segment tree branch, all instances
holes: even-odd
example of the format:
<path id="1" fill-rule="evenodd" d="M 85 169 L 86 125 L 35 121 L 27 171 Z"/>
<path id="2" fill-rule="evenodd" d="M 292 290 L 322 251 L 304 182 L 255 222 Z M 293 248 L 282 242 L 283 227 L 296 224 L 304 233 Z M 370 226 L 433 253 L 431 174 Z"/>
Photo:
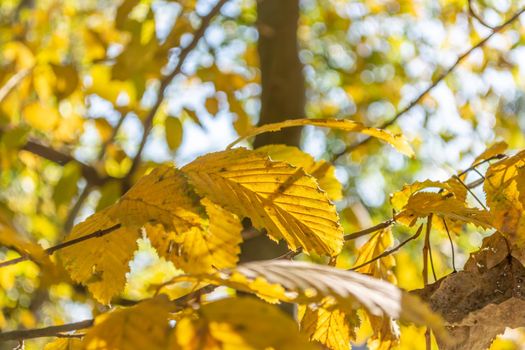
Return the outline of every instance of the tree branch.
<path id="1" fill-rule="evenodd" d="M 80 165 L 83 176 L 89 184 L 96 185 L 103 185 L 110 177 L 101 177 L 95 168 L 80 161 L 68 154 L 59 151 L 33 140 L 28 140 L 24 146 L 21 149 L 29 152 L 60 165 L 64 165 L 70 162 L 74 162 Z"/>
<path id="2" fill-rule="evenodd" d="M 473 1 L 474 0 L 468 0 L 468 10 L 470 15 L 480 23 L 480 24 L 489 29 L 494 30 L 494 27 L 485 22 L 478 13 L 474 10 Z"/>
<path id="3" fill-rule="evenodd" d="M 420 235 L 422 231 L 423 225 L 421 224 L 414 235 L 411 236 L 402 242 L 398 245 L 389 250 L 387 250 L 378 255 L 363 263 L 350 269 L 351 270 L 353 271 L 361 268 L 374 262 L 375 261 L 385 257 L 394 253 L 411 241 L 417 239 Z"/>
<path id="4" fill-rule="evenodd" d="M 212 20 L 219 12 L 222 7 L 228 0 L 219 0 L 207 15 L 201 18 L 201 23 L 198 29 L 194 32 L 192 41 L 185 47 L 181 49 L 177 64 L 173 71 L 162 80 L 157 93 L 157 100 L 147 115 L 143 125 L 144 129 L 138 149 L 128 173 L 124 181 L 126 189 L 130 187 L 130 180 L 138 168 L 142 159 L 142 153 L 146 144 L 149 134 L 152 128 L 154 118 L 164 99 L 165 91 L 174 78 L 180 73 L 183 65 L 190 52 L 196 47 Z"/>
<path id="5" fill-rule="evenodd" d="M 18 330 L 9 332 L 0 333 L 0 342 L 21 340 L 28 339 L 44 337 L 52 337 L 64 332 L 68 332 L 81 329 L 84 329 L 92 326 L 94 321 L 93 319 L 83 321 L 61 325 L 42 328 L 36 329 L 22 330 Z"/>
<path id="6" fill-rule="evenodd" d="M 7 341 L 19 341 L 27 339 L 46 337 L 64 337 L 64 332 L 69 332 L 83 329 L 91 327 L 94 323 L 94 319 L 91 319 L 83 321 L 61 325 L 36 329 L 18 330 L 8 332 L 0 333 L 0 342 Z M 199 297 L 203 293 L 209 293 L 217 287 L 213 285 L 208 285 L 195 290 L 187 294 L 172 301 L 176 306 L 185 306 L 192 300 Z"/>
<path id="7" fill-rule="evenodd" d="M 396 123 L 398 119 L 404 115 L 414 107 L 432 90 L 449 75 L 475 50 L 484 46 L 493 36 L 518 19 L 523 12 L 525 12 L 525 8 L 522 8 L 509 19 L 499 26 L 493 28 L 491 33 L 481 40 L 458 57 L 455 62 L 445 71 L 432 81 L 432 83 L 404 108 L 397 113 L 392 119 L 379 126 L 382 129 L 386 128 Z M 372 139 L 368 136 L 361 141 L 350 145 L 349 145 L 342 151 L 334 155 L 334 160 L 338 159 L 345 154 L 352 151 L 361 146 L 367 143 Z"/>

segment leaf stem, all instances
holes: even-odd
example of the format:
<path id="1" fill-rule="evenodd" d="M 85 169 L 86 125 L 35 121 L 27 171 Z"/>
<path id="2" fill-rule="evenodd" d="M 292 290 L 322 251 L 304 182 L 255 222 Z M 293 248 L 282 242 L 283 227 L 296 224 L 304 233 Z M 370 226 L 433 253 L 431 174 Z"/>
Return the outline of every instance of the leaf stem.
<path id="1" fill-rule="evenodd" d="M 350 269 L 350 270 L 354 271 L 372 263 L 377 260 L 385 257 L 392 254 L 397 251 L 405 245 L 411 241 L 417 239 L 420 235 L 422 231 L 423 225 L 421 224 L 414 235 L 411 236 L 402 242 L 397 246 L 389 250 L 385 251 L 377 256 L 361 264 Z"/>

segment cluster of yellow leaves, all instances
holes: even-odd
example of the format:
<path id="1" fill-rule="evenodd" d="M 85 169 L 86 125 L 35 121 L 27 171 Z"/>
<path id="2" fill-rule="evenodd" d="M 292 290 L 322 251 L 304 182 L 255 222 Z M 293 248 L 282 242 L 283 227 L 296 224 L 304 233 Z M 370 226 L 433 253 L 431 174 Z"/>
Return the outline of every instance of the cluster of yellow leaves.
<path id="1" fill-rule="evenodd" d="M 47 344 L 45 350 L 65 350 L 69 349 L 98 350 L 141 350 L 145 349 L 160 350 L 168 349 L 179 350 L 214 350 L 225 349 L 254 350 L 271 348 L 287 350 L 302 349 L 317 349 L 299 330 L 295 322 L 275 306 L 250 298 L 224 299 L 202 305 L 198 310 L 186 309 L 178 312 L 174 305 L 165 298 L 157 297 L 140 303 L 130 308 L 117 310 L 98 316 L 93 327 L 88 329 L 83 339 L 61 339 Z M 175 328 L 170 326 L 170 320 L 176 320 Z"/>
<path id="2" fill-rule="evenodd" d="M 320 188 L 315 178 L 307 174 L 303 168 L 294 166 L 284 161 L 274 161 L 259 151 L 251 151 L 244 149 L 234 149 L 200 157 L 180 170 L 167 166 L 158 167 L 140 180 L 115 204 L 91 216 L 84 222 L 76 226 L 68 239 L 75 239 L 116 226 L 115 232 L 91 239 L 83 243 L 84 249 L 72 246 L 62 250 L 60 254 L 73 279 L 86 285 L 99 301 L 106 303 L 124 287 L 128 264 L 136 248 L 136 241 L 143 229 L 160 256 L 172 261 L 176 267 L 190 273 L 203 273 L 236 266 L 242 228 L 239 218 L 248 216 L 257 228 L 266 229 L 272 239 L 285 239 L 292 250 L 301 247 L 307 252 L 331 255 L 338 254 L 342 247 L 343 235 L 335 207 Z M 327 168 L 322 177 L 334 188 L 333 169 Z M 315 166 L 309 159 L 305 154 L 305 164 Z"/>
<path id="3" fill-rule="evenodd" d="M 487 229 L 492 227 L 492 220 L 488 211 L 474 207 L 470 207 L 467 202 L 467 185 L 458 177 L 455 176 L 443 182 L 429 180 L 405 186 L 402 190 L 392 195 L 391 200 L 392 205 L 395 210 L 400 210 L 395 216 L 396 221 L 409 226 L 413 226 L 419 218 L 429 218 L 432 214 L 432 227 L 444 232 L 447 230 L 458 233 L 461 229 L 462 225 L 468 223 Z M 439 190 L 430 193 L 429 189 Z"/>
<path id="4" fill-rule="evenodd" d="M 241 264 L 232 270 L 226 270 L 204 275 L 183 275 L 174 278 L 172 282 L 189 281 L 197 281 L 230 287 L 245 292 L 253 293 L 270 302 L 284 301 L 307 305 L 316 304 L 329 309 L 338 309 L 351 315 L 358 307 L 363 307 L 371 314 L 377 316 L 386 316 L 401 320 L 432 326 L 438 336 L 446 336 L 441 324 L 440 318 L 433 314 L 428 307 L 417 298 L 401 290 L 387 282 L 351 271 L 345 271 L 328 266 L 296 261 L 275 260 Z"/>

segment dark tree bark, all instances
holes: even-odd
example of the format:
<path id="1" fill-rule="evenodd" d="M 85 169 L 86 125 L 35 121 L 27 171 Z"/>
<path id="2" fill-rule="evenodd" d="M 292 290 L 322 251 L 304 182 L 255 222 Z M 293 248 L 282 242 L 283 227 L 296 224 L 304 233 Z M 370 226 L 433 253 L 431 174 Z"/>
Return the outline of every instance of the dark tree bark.
<path id="1" fill-rule="evenodd" d="M 299 59 L 298 50 L 297 34 L 299 14 L 299 0 L 257 0 L 259 38 L 258 49 L 259 54 L 262 86 L 261 107 L 259 125 L 297 118 L 305 118 L 305 86 L 303 74 L 303 66 Z M 254 147 L 270 144 L 284 144 L 298 146 L 300 142 L 301 128 L 287 129 L 280 132 L 262 134 L 255 139 Z"/>
<path id="2" fill-rule="evenodd" d="M 302 71 L 303 67 L 298 55 L 297 33 L 299 14 L 299 0 L 258 0 L 257 4 L 259 37 L 258 48 L 260 64 L 262 87 L 261 105 L 259 125 L 283 121 L 288 119 L 301 118 L 305 117 L 305 84 Z M 241 261 L 250 261 L 272 259 L 283 254 L 288 250 L 284 241 L 279 244 L 271 241 L 265 234 L 245 242 L 242 246 Z M 301 128 L 290 128 L 279 132 L 263 134 L 256 137 L 253 147 L 258 147 L 270 144 L 285 144 L 293 146 L 300 146 Z M 294 310 L 293 305 L 289 304 L 282 307 L 286 312 L 293 314 Z"/>
<path id="3" fill-rule="evenodd" d="M 259 125 L 266 124 L 294 118 L 303 118 L 305 114 L 305 86 L 301 63 L 298 56 L 297 32 L 299 15 L 299 0 L 257 0 L 259 41 L 258 46 L 262 85 L 261 107 Z M 269 240 L 266 236 L 262 235 L 243 244 L 241 257 L 241 261 L 249 261 L 269 259 L 274 258 L 286 252 L 288 247 L 283 242 L 279 245 Z M 285 144 L 295 146 L 300 145 L 301 128 L 290 128 L 279 132 L 262 134 L 256 137 L 253 147 L 258 147 L 269 144 Z"/>

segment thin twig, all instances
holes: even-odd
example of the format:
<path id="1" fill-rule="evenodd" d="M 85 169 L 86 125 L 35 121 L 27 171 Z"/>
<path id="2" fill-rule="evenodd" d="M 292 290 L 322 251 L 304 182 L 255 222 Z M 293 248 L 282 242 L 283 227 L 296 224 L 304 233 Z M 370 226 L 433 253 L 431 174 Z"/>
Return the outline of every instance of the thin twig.
<path id="1" fill-rule="evenodd" d="M 0 342 L 7 341 L 20 340 L 44 337 L 64 337 L 63 333 L 91 327 L 94 323 L 94 319 L 84 320 L 84 321 L 55 326 L 36 329 L 22 330 L 17 330 L 8 332 L 0 333 Z M 212 285 L 207 285 L 192 292 L 176 299 L 170 302 L 177 306 L 183 307 L 190 301 L 197 297 L 203 292 L 208 293 L 214 290 L 217 287 Z"/>
<path id="2" fill-rule="evenodd" d="M 495 29 L 495 27 L 490 25 L 484 21 L 481 17 L 474 9 L 473 4 L 473 0 L 468 0 L 468 10 L 470 15 L 475 19 L 482 25 L 487 28 L 493 30 Z"/>
<path id="3" fill-rule="evenodd" d="M 432 251 L 432 247 L 430 243 L 430 236 L 432 224 L 433 214 L 430 214 L 427 219 L 427 228 L 425 240 L 426 245 L 428 242 L 428 250 L 430 261 L 431 268 L 434 279 L 434 281 L 437 281 L 434 265 Z"/>
<path id="4" fill-rule="evenodd" d="M 83 329 L 87 328 L 92 326 L 94 321 L 93 319 L 83 321 L 61 325 L 42 328 L 36 329 L 22 330 L 18 330 L 9 332 L 0 333 L 0 342 L 5 341 L 10 341 L 28 339 L 38 338 L 43 337 L 53 337 L 59 334 L 76 330 Z"/>
<path id="5" fill-rule="evenodd" d="M 429 225 L 427 220 L 427 226 L 424 243 L 423 250 L 423 267 L 422 271 L 424 286 L 428 286 L 428 260 L 429 240 L 428 241 L 429 233 Z"/>
<path id="6" fill-rule="evenodd" d="M 153 120 L 164 99 L 166 90 L 172 81 L 181 71 L 183 65 L 190 52 L 195 48 L 209 26 L 212 20 L 219 12 L 222 7 L 228 0 L 219 0 L 215 6 L 210 11 L 207 15 L 201 18 L 201 23 L 198 29 L 194 32 L 192 41 L 185 47 L 181 49 L 177 64 L 172 72 L 163 78 L 158 89 L 156 102 L 150 110 L 144 121 L 143 132 L 137 151 L 129 171 L 125 178 L 124 182 L 128 188 L 132 177 L 138 168 L 142 159 L 142 153 L 146 144 L 148 137 L 153 125 Z"/>
<path id="7" fill-rule="evenodd" d="M 418 238 L 420 235 L 422 231 L 423 225 L 420 225 L 415 234 L 411 236 L 397 246 L 389 250 L 385 251 L 377 256 L 359 265 L 352 268 L 350 269 L 352 270 L 356 270 L 361 268 L 372 263 L 377 260 L 385 257 L 397 251 L 409 242 Z"/>
<path id="8" fill-rule="evenodd" d="M 453 241 L 446 222 L 445 218 L 442 218 L 443 223 L 448 236 L 449 241 L 451 246 L 452 267 L 454 272 L 457 272 L 455 264 L 455 254 Z"/>
<path id="9" fill-rule="evenodd" d="M 454 176 L 460 183 L 475 199 L 481 206 L 484 210 L 488 211 L 487 207 L 484 204 L 476 195 L 469 186 L 464 183 L 460 178 L 459 176 L 455 175 Z"/>
<path id="10" fill-rule="evenodd" d="M 345 241 L 352 240 L 386 228 L 390 226 L 395 222 L 393 218 L 372 227 L 359 231 L 349 234 L 344 236 Z M 300 246 L 297 250 L 293 251 L 289 251 L 275 258 L 277 260 L 289 260 L 294 258 L 298 255 L 304 251 Z"/>
<path id="11" fill-rule="evenodd" d="M 74 162 L 81 167 L 82 175 L 88 183 L 95 185 L 101 185 L 113 177 L 102 177 L 95 168 L 80 161 L 68 154 L 61 152 L 41 143 L 34 140 L 28 140 L 25 145 L 23 145 L 21 149 L 37 155 L 48 160 L 60 165 L 64 165 L 70 162 Z"/>
<path id="12" fill-rule="evenodd" d="M 507 157 L 507 155 L 503 154 L 498 154 L 478 162 L 472 165 L 468 168 L 458 174 L 457 176 L 461 177 L 471 171 L 476 170 L 477 167 L 493 160 L 499 160 L 503 159 Z"/>
<path id="13" fill-rule="evenodd" d="M 494 28 L 491 33 L 481 40 L 458 57 L 454 63 L 446 70 L 435 78 L 430 85 L 413 100 L 404 108 L 397 113 L 393 118 L 378 127 L 383 129 L 395 124 L 399 118 L 404 115 L 413 108 L 432 90 L 461 64 L 472 52 L 486 44 L 493 36 L 518 19 L 521 14 L 525 12 L 525 8 L 522 8 L 504 23 Z M 350 145 L 349 145 L 342 151 L 334 155 L 334 160 L 338 159 L 345 154 L 352 151 L 361 146 L 367 143 L 372 139 L 369 135 L 361 141 Z"/>
<path id="14" fill-rule="evenodd" d="M 49 248 L 43 251 L 48 255 L 51 255 L 55 252 L 59 250 L 82 242 L 94 238 L 98 238 L 108 234 L 115 231 L 121 227 L 121 224 L 117 224 L 108 228 L 95 231 L 95 232 L 70 240 L 64 242 Z M 2 262 L 0 262 L 0 268 L 16 264 L 25 261 L 30 260 L 30 256 L 25 255 L 18 258 L 13 259 Z"/>
<path id="15" fill-rule="evenodd" d="M 2 102 L 17 85 L 22 82 L 25 77 L 33 70 L 34 66 L 31 66 L 33 67 L 23 69 L 19 71 L 10 78 L 0 89 L 0 102 Z"/>
<path id="16" fill-rule="evenodd" d="M 390 226 L 394 223 L 394 219 L 390 219 L 386 221 L 372 227 L 359 231 L 355 232 L 351 234 L 345 235 L 345 241 L 347 241 L 355 239 L 386 228 Z"/>
<path id="17" fill-rule="evenodd" d="M 62 231 L 64 233 L 70 232 L 74 225 L 74 221 L 76 218 L 84 202 L 88 197 L 93 187 L 90 183 L 87 183 L 80 193 L 73 206 L 69 211 Z"/>

